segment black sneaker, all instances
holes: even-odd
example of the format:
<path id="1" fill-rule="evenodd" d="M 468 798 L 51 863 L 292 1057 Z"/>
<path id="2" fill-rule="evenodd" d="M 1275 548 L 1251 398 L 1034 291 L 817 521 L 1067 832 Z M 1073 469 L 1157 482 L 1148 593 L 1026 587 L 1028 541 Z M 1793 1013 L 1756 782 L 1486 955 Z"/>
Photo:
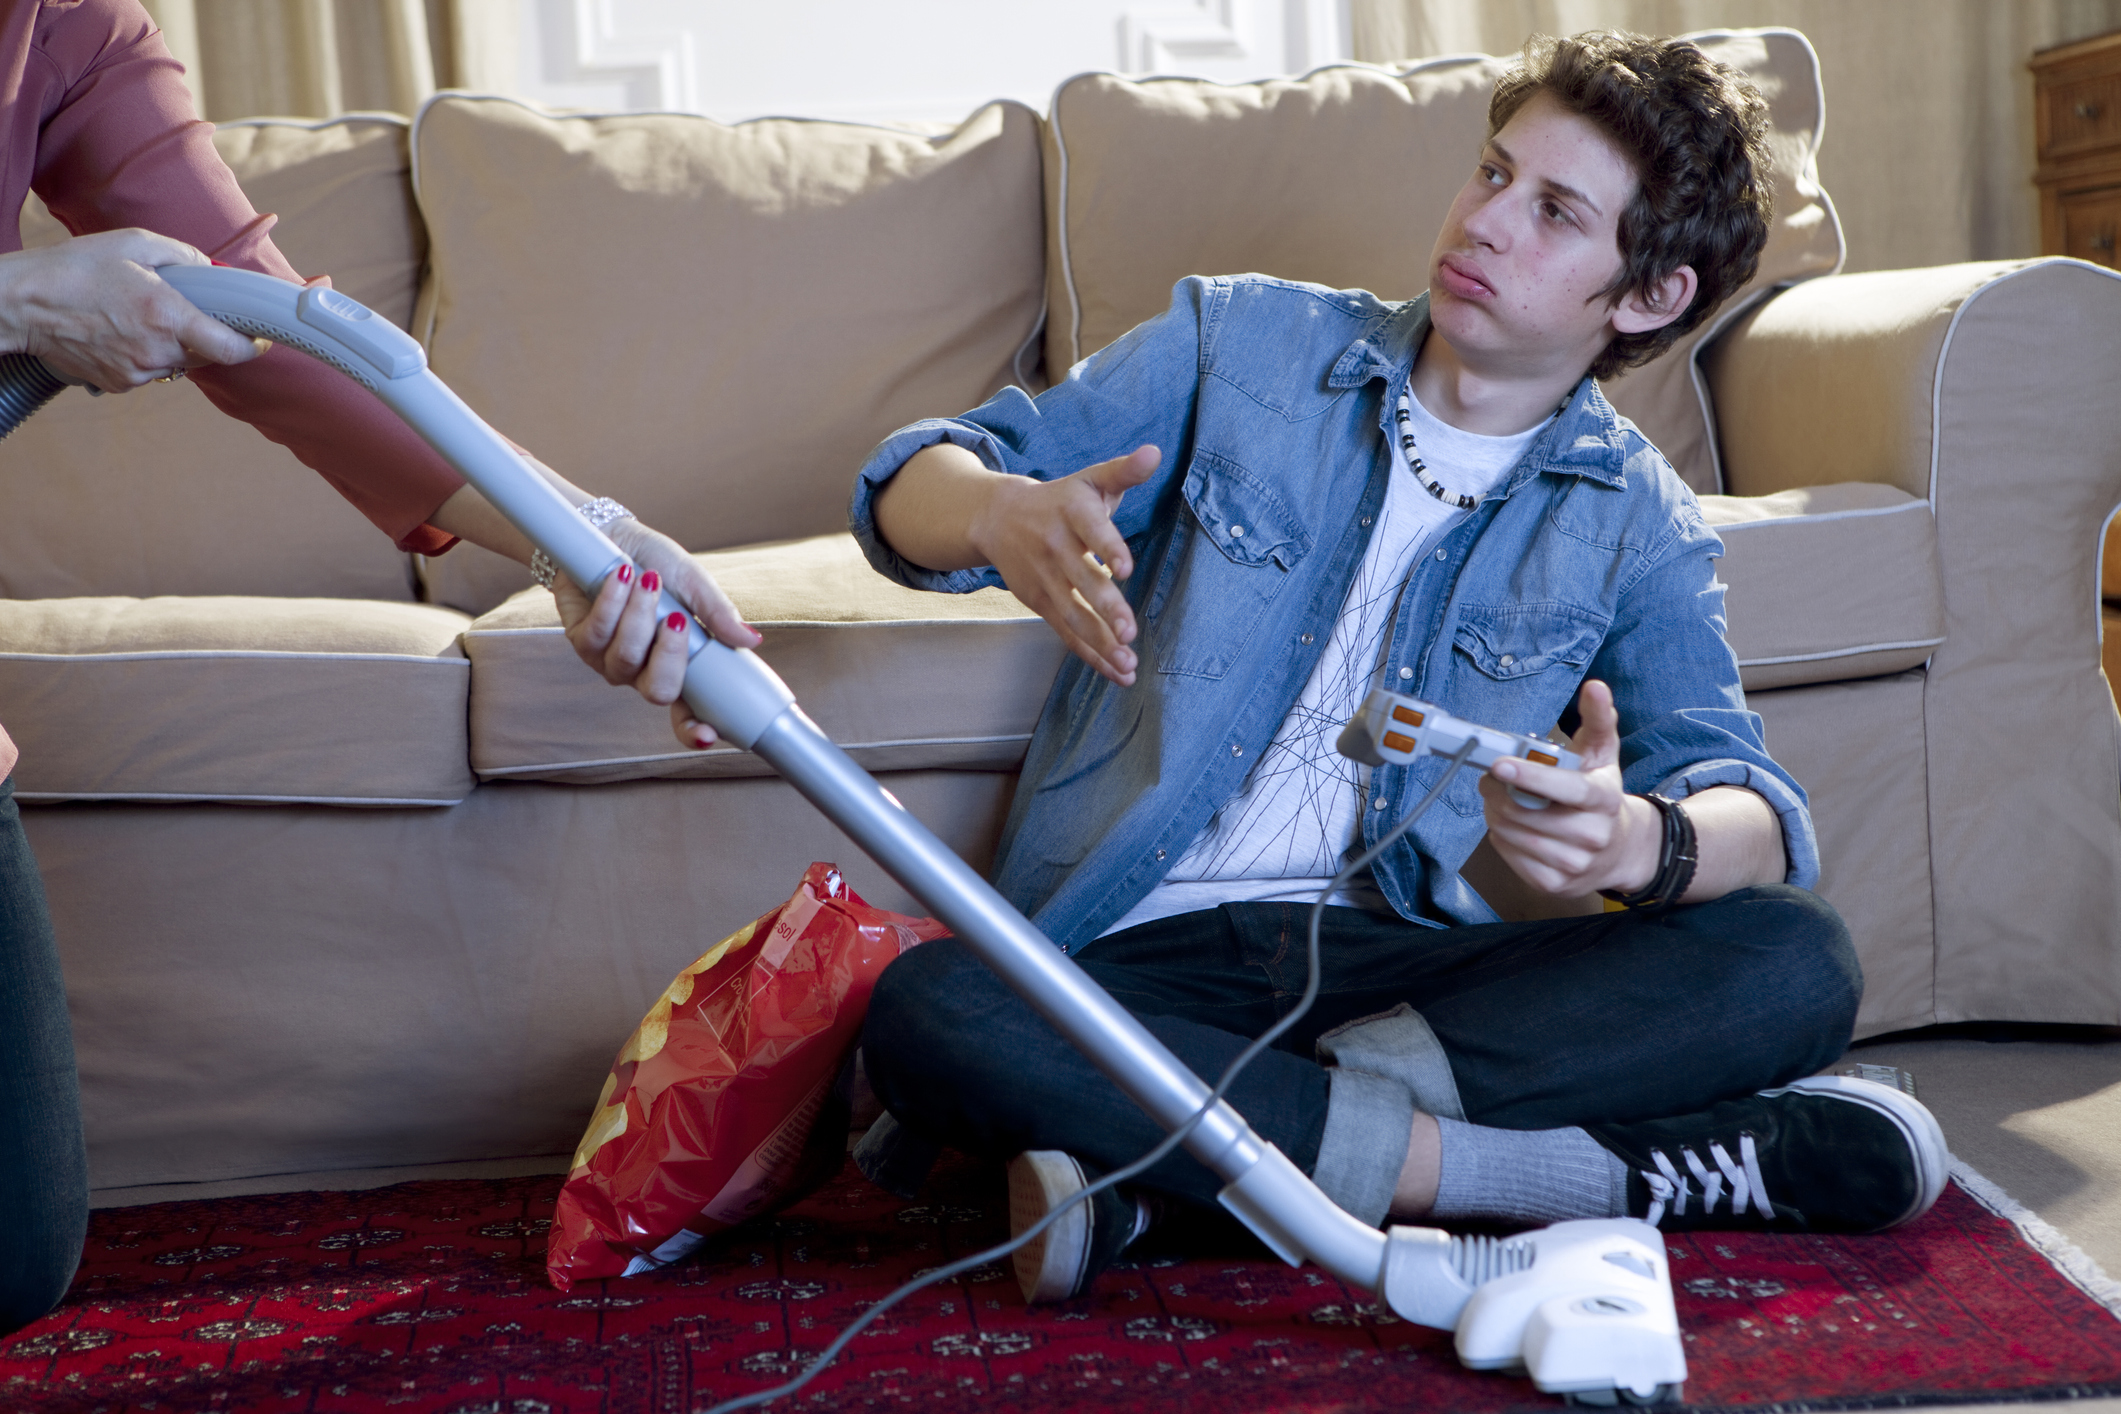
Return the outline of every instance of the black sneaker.
<path id="1" fill-rule="evenodd" d="M 1943 1191 L 1949 1158 L 1941 1130 L 1928 1110 L 1901 1088 L 1849 1076 L 1820 1076 L 1721 1104 L 1694 1115 L 1639 1123 L 1586 1126 L 1587 1132 L 1628 1166 L 1628 1212 L 1670 1231 L 1754 1229 L 1872 1234 L 1908 1223 L 1928 1210 Z"/>
<path id="2" fill-rule="evenodd" d="M 1151 1210 L 1146 1200 L 1108 1188 L 1069 1208 L 1051 1227 L 1015 1251 L 1011 1259 L 1027 1304 L 1064 1301 L 1083 1294 L 1097 1277 L 1149 1225 Z M 1011 1234 L 1015 1237 L 1095 1181 L 1077 1159 L 1061 1150 L 1023 1152 L 1008 1163 L 1007 1174 Z"/>

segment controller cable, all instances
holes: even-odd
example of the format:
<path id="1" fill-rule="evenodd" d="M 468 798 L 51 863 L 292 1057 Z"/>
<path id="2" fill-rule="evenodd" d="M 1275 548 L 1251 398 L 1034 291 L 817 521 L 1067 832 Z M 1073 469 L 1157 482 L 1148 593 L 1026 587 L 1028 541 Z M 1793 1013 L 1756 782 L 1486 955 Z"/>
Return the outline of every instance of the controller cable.
<path id="1" fill-rule="evenodd" d="M 703 1414 L 730 1414 L 795 1394 L 835 1359 L 852 1339 L 883 1313 L 917 1291 L 1008 1256 L 1052 1226 L 1070 1208 L 1143 1173 L 1174 1151 L 1224 1096 L 1239 1074 L 1263 1051 L 1295 1025 L 1314 1004 L 1321 984 L 1320 923 L 1328 901 L 1412 827 L 1449 786 L 1478 744 L 1469 738 L 1423 798 L 1378 842 L 1345 866 L 1321 892 L 1310 909 L 1307 934 L 1307 983 L 1297 1006 L 1249 1044 L 1227 1067 L 1202 1106 L 1141 1158 L 1083 1187 L 1020 1234 L 1004 1242 L 916 1276 L 880 1300 L 852 1322 L 797 1377 L 776 1388 L 731 1399 L 710 1407 Z"/>

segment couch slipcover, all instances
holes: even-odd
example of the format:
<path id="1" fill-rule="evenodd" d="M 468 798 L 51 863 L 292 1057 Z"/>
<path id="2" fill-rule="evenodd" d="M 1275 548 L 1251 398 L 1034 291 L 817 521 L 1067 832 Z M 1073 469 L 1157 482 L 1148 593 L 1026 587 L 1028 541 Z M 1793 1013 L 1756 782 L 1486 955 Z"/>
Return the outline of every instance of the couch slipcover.
<path id="1" fill-rule="evenodd" d="M 1872 810 L 1868 797 L 1911 794 L 1904 742 L 1923 741 L 1921 835 L 1928 863 L 1927 929 L 1910 916 L 1896 931 L 1856 935 L 1867 962 L 1890 955 L 1901 968 L 1929 967 L 1926 990 L 1908 983 L 1896 1012 L 1877 988 L 1865 998 L 1864 1032 L 1897 1015 L 1906 1024 L 1991 1019 L 2112 1024 L 2121 1010 L 2121 719 L 2098 659 L 2100 536 L 2121 494 L 2121 401 L 2113 396 L 2111 370 L 2121 363 L 2121 275 L 2082 262 L 2048 259 L 1853 275 L 1796 285 L 1737 323 L 1709 361 L 1731 491 L 1748 496 L 1856 480 L 1893 486 L 1931 506 L 1943 579 L 1943 637 L 1900 710 L 1876 719 L 1845 693 L 1829 758 L 1840 775 L 1810 769 L 1775 736 L 1772 706 L 1754 703 L 1771 724 L 1768 745 L 1812 792 L 1830 872 L 1824 896 L 1841 908 L 1910 909 L 1922 880 L 1901 860 L 1890 873 L 1861 866 L 1885 841 L 1864 836 L 1857 855 L 1827 856 L 1826 821 Z M 1912 934 L 1918 945 L 1902 953 L 1894 939 Z M 1911 820 L 1874 824 L 1904 832 Z"/>
<path id="2" fill-rule="evenodd" d="M 1044 623 L 1002 589 L 961 596 L 910 591 L 871 571 L 850 536 L 842 534 L 697 557 L 767 641 L 761 650 L 821 726 L 871 770 L 954 766 L 1010 770 L 1021 760 L 1064 649 Z M 1748 691 L 1877 675 L 1919 666 L 1941 641 L 1943 609 L 1929 505 L 1891 487 L 1859 484 L 1795 490 L 1764 498 L 1704 497 L 1704 517 L 1725 537 L 1728 633 Z M 688 753 L 671 742 L 665 722 L 584 673 L 563 635 L 550 594 L 528 589 L 469 625 L 463 641 L 472 663 L 471 762 L 481 778 L 590 782 L 630 779 L 768 774 L 764 762 L 730 747 Z"/>
<path id="3" fill-rule="evenodd" d="M 825 819 L 777 780 L 651 781 L 596 787 L 496 783 L 445 810 L 355 810 L 293 806 L 70 806 L 24 810 L 51 903 L 72 1005 L 92 1182 L 97 1188 L 572 1151 L 617 1048 L 674 974 L 732 928 L 784 901 L 811 860 L 836 861 L 865 898 L 916 915 L 923 911 Z M 949 846 L 983 868 L 1009 801 L 1011 777 L 989 771 L 889 773 L 880 780 Z"/>
<path id="4" fill-rule="evenodd" d="M 1754 497 L 1702 496 L 1703 516 L 1725 543 L 1717 575 L 1726 585 L 1727 639 L 1739 659 L 1742 683 L 1749 692 L 1810 683 L 1877 676 L 1920 666 L 1944 640 L 1943 592 L 1936 549 L 1936 526 L 1928 502 L 1890 486 L 1845 482 Z"/>

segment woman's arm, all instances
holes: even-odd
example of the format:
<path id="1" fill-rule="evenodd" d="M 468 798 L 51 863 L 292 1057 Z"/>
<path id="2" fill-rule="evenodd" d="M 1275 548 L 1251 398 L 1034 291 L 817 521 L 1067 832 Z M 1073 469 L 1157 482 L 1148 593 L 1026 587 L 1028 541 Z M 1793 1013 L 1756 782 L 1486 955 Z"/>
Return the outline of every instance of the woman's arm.
<path id="1" fill-rule="evenodd" d="M 712 746 L 717 738 L 712 728 L 693 717 L 679 695 L 687 662 L 687 632 L 682 615 L 660 616 L 658 591 L 666 589 L 691 609 L 712 636 L 731 647 L 756 647 L 763 638 L 746 623 L 723 591 L 674 540 L 630 517 L 606 525 L 606 532 L 642 571 L 636 580 L 627 569 L 607 580 L 594 603 L 563 575 L 554 580 L 553 591 L 569 641 L 583 661 L 615 685 L 633 685 L 647 700 L 670 707 L 673 730 L 680 742 L 695 749 Z M 428 518 L 436 527 L 526 564 L 530 560 L 531 544 L 476 489 L 466 485 Z M 573 505 L 582 506 L 594 497 L 525 452 L 523 459 Z"/>
<path id="2" fill-rule="evenodd" d="M 78 6 L 41 11 L 27 78 L 42 86 L 12 105 L 18 121 L 43 113 L 33 185 L 54 215 L 77 237 L 129 227 L 151 228 L 222 263 L 298 282 L 302 279 L 269 239 L 274 218 L 258 214 L 211 143 L 211 126 L 198 120 L 178 67 L 137 0 L 86 0 Z M 315 470 L 406 550 L 437 555 L 462 537 L 523 562 L 530 550 L 519 534 L 426 443 L 367 390 L 330 368 L 291 349 L 276 348 L 237 367 L 203 367 L 193 380 L 221 411 L 249 423 Z M 559 606 L 577 653 L 612 682 L 633 684 L 654 702 L 673 703 L 682 673 L 683 624 L 657 623 L 657 591 L 666 587 L 723 643 L 749 648 L 759 639 L 676 542 L 633 521 L 609 528 L 645 571 L 640 579 L 608 586 L 594 608 L 578 594 L 559 593 Z M 706 746 L 714 735 L 676 705 L 672 716 L 681 742 Z M 577 505 L 589 496 L 542 467 L 538 468 Z"/>
<path id="3" fill-rule="evenodd" d="M 42 8 L 19 96 L 8 110 L 14 123 L 39 120 L 32 184 L 56 218 L 75 235 L 143 228 L 189 245 L 215 261 L 299 282 L 302 278 L 269 239 L 274 217 L 258 214 L 211 143 L 212 126 L 198 120 L 179 68 L 137 0 L 86 0 L 78 6 Z M 464 484 L 460 476 L 365 389 L 303 354 L 280 347 L 237 368 L 201 369 L 193 380 L 216 406 L 294 453 L 404 549 L 431 554 L 447 549 L 453 539 L 426 523 L 428 516 Z"/>

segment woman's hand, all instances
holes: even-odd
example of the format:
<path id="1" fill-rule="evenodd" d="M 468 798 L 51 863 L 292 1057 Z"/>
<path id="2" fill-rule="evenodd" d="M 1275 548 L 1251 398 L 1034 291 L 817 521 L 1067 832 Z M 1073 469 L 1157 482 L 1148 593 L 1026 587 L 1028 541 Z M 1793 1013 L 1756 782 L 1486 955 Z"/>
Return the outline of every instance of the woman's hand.
<path id="1" fill-rule="evenodd" d="M 715 639 L 733 648 L 755 648 L 763 638 L 743 620 L 722 590 L 675 541 L 631 518 L 608 525 L 606 532 L 635 563 L 608 577 L 593 603 L 563 574 L 554 581 L 553 590 L 568 638 L 583 661 L 614 685 L 631 685 L 651 702 L 669 705 L 674 733 L 682 744 L 697 749 L 713 745 L 717 736 L 711 727 L 695 719 L 680 696 L 686 665 L 687 622 L 683 614 L 659 612 L 659 591 L 666 590 L 693 613 Z"/>
<path id="2" fill-rule="evenodd" d="M 34 354 L 61 375 L 109 392 L 119 392 L 205 364 L 238 364 L 260 355 L 270 344 L 239 334 L 200 311 L 155 273 L 160 266 L 209 264 L 208 258 L 189 245 L 143 230 L 129 229 L 77 237 L 58 245 L 0 255 L 0 351 Z"/>
<path id="3" fill-rule="evenodd" d="M 0 782 L 4 782 L 12 772 L 19 757 L 18 750 L 5 731 L 4 727 L 0 727 Z"/>

